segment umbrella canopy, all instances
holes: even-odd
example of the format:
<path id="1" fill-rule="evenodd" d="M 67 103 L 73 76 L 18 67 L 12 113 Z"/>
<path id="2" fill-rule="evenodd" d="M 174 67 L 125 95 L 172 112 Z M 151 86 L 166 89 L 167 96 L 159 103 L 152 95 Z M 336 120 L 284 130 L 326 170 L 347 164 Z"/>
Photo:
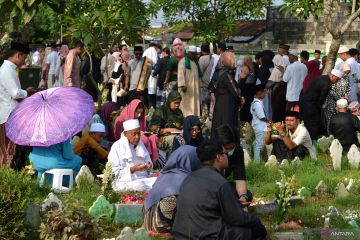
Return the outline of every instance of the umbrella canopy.
<path id="1" fill-rule="evenodd" d="M 68 139 L 82 130 L 91 119 L 95 109 L 92 97 L 84 91 L 79 88 L 73 87 L 57 87 L 36 93 L 22 101 L 11 113 L 6 123 L 6 134 L 9 139 L 18 145 L 37 146 L 48 146 L 62 142 Z"/>

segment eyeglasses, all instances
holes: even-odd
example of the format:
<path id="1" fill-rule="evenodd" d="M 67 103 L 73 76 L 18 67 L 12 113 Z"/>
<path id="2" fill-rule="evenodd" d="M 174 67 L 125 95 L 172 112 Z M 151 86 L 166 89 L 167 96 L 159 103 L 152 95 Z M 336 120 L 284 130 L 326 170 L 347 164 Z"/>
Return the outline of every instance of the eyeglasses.
<path id="1" fill-rule="evenodd" d="M 196 133 L 200 132 L 200 129 L 196 128 L 191 128 L 190 131 L 192 132 L 196 132 Z"/>

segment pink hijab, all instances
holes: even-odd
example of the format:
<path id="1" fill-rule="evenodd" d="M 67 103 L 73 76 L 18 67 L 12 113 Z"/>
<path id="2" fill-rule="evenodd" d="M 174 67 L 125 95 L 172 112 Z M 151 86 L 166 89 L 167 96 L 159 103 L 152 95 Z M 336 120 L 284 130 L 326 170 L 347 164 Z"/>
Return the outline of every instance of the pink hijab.
<path id="1" fill-rule="evenodd" d="M 308 89 L 312 81 L 316 79 L 321 76 L 321 73 L 319 69 L 319 63 L 315 60 L 311 60 L 313 61 L 309 61 L 306 66 L 307 66 L 308 72 L 308 73 L 305 79 L 304 78 L 303 87 L 303 92 L 306 92 Z"/>
<path id="2" fill-rule="evenodd" d="M 120 138 L 121 134 L 124 130 L 123 126 L 123 122 L 135 118 L 135 113 L 136 109 L 139 105 L 140 104 L 144 105 L 143 104 L 140 100 L 136 99 L 135 99 L 130 102 L 128 106 L 127 106 L 122 110 L 120 115 L 116 118 L 114 125 L 114 136 L 116 141 Z M 139 120 L 140 124 L 140 127 L 141 131 L 146 131 L 146 122 L 145 113 L 144 111 Z"/>

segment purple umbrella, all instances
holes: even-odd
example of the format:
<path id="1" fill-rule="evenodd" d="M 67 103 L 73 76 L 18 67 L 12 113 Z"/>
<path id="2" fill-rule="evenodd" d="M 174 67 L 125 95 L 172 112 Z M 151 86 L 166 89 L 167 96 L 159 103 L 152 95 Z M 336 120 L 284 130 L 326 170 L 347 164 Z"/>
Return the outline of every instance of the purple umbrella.
<path id="1" fill-rule="evenodd" d="M 39 92 L 24 100 L 12 111 L 6 123 L 6 134 L 9 139 L 18 145 L 39 146 L 48 146 L 63 142 L 82 130 L 91 119 L 95 109 L 92 97 L 84 91 L 79 88 L 73 87 L 58 87 Z"/>

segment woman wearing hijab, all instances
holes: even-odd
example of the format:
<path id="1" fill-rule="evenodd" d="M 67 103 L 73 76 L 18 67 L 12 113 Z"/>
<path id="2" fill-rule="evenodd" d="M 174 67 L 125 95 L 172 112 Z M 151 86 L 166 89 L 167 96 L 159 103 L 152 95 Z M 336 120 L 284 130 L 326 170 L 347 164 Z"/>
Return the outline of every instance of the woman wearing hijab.
<path id="1" fill-rule="evenodd" d="M 321 75 L 321 73 L 319 69 L 319 62 L 316 60 L 311 60 L 313 61 L 309 61 L 306 65 L 308 70 L 308 73 L 304 80 L 303 85 L 303 87 L 302 92 L 306 92 L 310 85 L 312 81 L 320 77 Z"/>
<path id="2" fill-rule="evenodd" d="M 180 147 L 172 153 L 151 189 L 144 205 L 144 219 L 143 226 L 149 231 L 156 233 L 171 233 L 176 209 L 176 199 L 179 194 L 181 185 L 188 174 L 200 167 L 200 162 L 196 153 L 196 147 L 185 145 Z"/>
<path id="3" fill-rule="evenodd" d="M 254 88 L 256 84 L 256 78 L 255 65 L 252 61 L 251 57 L 245 55 L 244 60 L 244 64 L 240 71 L 240 79 L 239 84 L 242 94 L 245 99 L 245 103 L 243 107 L 240 112 L 240 117 L 241 121 L 247 122 L 251 122 L 252 118 L 252 116 L 250 112 L 251 102 L 253 101 L 254 95 Z"/>
<path id="4" fill-rule="evenodd" d="M 201 123 L 198 116 L 190 115 L 185 118 L 183 122 L 183 134 L 175 136 L 173 144 L 172 151 L 173 152 L 181 146 L 184 145 L 190 145 L 196 147 L 200 146 L 200 145 L 204 140 L 204 138 L 201 131 Z"/>
<path id="5" fill-rule="evenodd" d="M 166 104 L 156 109 L 152 116 L 148 129 L 152 132 L 157 133 L 160 137 L 158 147 L 166 153 L 168 157 L 172 150 L 172 146 L 175 135 L 181 132 L 182 128 L 183 120 L 183 112 L 179 109 L 180 103 L 182 99 L 180 93 L 177 91 L 172 91 L 168 96 Z"/>
<path id="6" fill-rule="evenodd" d="M 231 72 L 234 68 L 234 54 L 230 52 L 226 52 L 222 54 L 219 60 L 223 67 L 218 74 L 218 85 L 215 91 L 216 102 L 215 103 L 213 118 L 212 120 L 211 135 L 213 138 L 216 128 L 223 124 L 228 124 L 238 128 L 239 106 L 240 108 L 241 99 L 240 94 L 236 86 L 236 84 L 232 75 Z"/>
<path id="7" fill-rule="evenodd" d="M 125 58 L 129 57 L 127 52 L 123 52 L 122 54 L 119 52 L 115 52 L 112 54 L 114 61 L 114 68 L 112 72 L 111 78 L 110 80 L 112 84 L 111 89 L 111 99 L 113 102 L 117 102 L 120 106 L 124 106 L 126 104 L 126 100 L 124 96 L 120 97 L 117 96 L 120 87 L 122 90 L 125 82 L 125 73 L 127 65 L 126 61 L 123 60 L 123 56 Z"/>
<path id="8" fill-rule="evenodd" d="M 64 67 L 65 59 L 68 53 L 69 53 L 69 49 L 67 45 L 65 44 L 63 44 L 60 49 L 59 54 L 56 65 L 55 70 L 55 82 L 54 87 L 59 87 L 64 85 Z"/>
<path id="9" fill-rule="evenodd" d="M 125 121 L 132 119 L 138 119 L 140 124 L 141 136 L 141 141 L 144 143 L 154 164 L 159 158 L 157 146 L 158 140 L 157 136 L 155 134 L 145 135 L 146 129 L 146 125 L 145 106 L 140 100 L 134 99 L 122 110 L 120 114 L 116 119 L 114 125 L 114 134 L 115 140 L 119 140 L 124 130 L 123 125 Z"/>
<path id="10" fill-rule="evenodd" d="M 106 139 L 111 142 L 113 142 L 116 140 L 114 136 L 114 129 L 112 119 L 112 113 L 115 111 L 119 110 L 120 106 L 116 103 L 112 102 L 108 102 L 101 106 L 101 107 L 98 111 L 98 115 L 99 115 L 102 121 L 106 128 Z"/>

